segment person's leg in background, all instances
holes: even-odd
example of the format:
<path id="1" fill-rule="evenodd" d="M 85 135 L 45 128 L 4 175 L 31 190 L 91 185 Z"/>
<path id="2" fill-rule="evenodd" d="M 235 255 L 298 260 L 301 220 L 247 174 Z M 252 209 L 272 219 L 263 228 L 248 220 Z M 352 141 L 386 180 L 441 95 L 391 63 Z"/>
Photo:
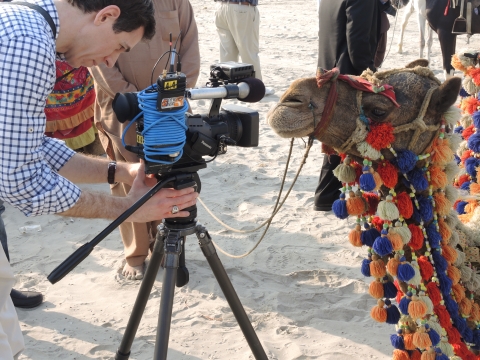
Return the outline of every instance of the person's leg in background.
<path id="1" fill-rule="evenodd" d="M 230 6 L 228 2 L 220 2 L 215 14 L 215 22 L 220 41 L 220 62 L 231 61 L 238 62 L 239 55 L 239 51 L 238 49 L 231 31 L 228 12 Z"/>
<path id="2" fill-rule="evenodd" d="M 43 301 L 43 297 L 41 293 L 32 291 L 21 291 L 12 289 L 10 295 L 12 299 L 14 306 L 20 308 L 33 308 L 39 306 Z M 5 227 L 3 219 L 1 215 L 4 213 L 5 209 L 4 202 L 0 199 L 0 242 L 2 246 L 4 252 L 8 261 L 10 261 L 9 253 L 8 249 L 7 236 Z"/>
<path id="3" fill-rule="evenodd" d="M 332 210 L 332 205 L 334 201 L 338 199 L 341 192 L 342 183 L 334 176 L 333 171 L 340 163 L 341 159 L 339 155 L 329 155 L 325 154 L 323 163 L 320 174 L 318 186 L 315 191 L 314 202 L 314 211 L 328 211 Z"/>

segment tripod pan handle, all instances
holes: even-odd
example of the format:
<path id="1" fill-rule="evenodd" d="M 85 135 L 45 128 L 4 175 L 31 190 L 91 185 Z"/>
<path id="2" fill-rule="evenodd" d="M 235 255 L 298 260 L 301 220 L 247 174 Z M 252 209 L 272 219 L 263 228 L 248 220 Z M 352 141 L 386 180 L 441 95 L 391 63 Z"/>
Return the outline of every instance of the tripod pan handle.
<path id="1" fill-rule="evenodd" d="M 47 278 L 51 284 L 54 284 L 60 280 L 64 277 L 71 271 L 91 253 L 94 247 L 91 243 L 86 243 L 79 248 L 58 266 L 51 272 Z"/>

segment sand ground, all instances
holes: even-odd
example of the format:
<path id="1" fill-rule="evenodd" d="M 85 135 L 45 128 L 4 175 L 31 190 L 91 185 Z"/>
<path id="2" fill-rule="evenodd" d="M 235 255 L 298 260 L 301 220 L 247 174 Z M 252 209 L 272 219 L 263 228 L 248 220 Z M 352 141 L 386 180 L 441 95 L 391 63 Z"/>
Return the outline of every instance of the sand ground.
<path id="1" fill-rule="evenodd" d="M 312 211 L 314 192 L 322 159 L 320 145 L 316 142 L 294 188 L 263 241 L 250 256 L 238 260 L 219 255 L 270 359 L 324 359 L 328 360 L 361 359 L 389 359 L 392 351 L 388 335 L 395 332 L 393 326 L 374 323 L 368 314 L 376 302 L 367 293 L 369 281 L 360 274 L 359 266 L 367 251 L 350 246 L 346 237 L 353 223 L 339 220 L 333 214 Z M 123 250 L 118 230 L 111 233 L 72 273 L 54 286 L 48 282 L 46 276 L 77 248 L 94 237 L 110 223 L 103 220 L 86 220 L 47 216 L 28 218 L 8 205 L 4 217 L 8 233 L 12 263 L 16 278 L 16 288 L 39 290 L 45 295 L 45 302 L 35 310 L 17 310 L 27 346 L 21 360 L 82 359 L 112 359 L 123 335 L 140 283 L 126 280 L 119 274 L 123 258 Z M 275 88 L 276 94 L 249 106 L 260 113 L 260 145 L 256 148 L 231 148 L 199 172 L 202 182 L 202 199 L 216 215 L 231 226 L 242 229 L 251 229 L 268 217 L 276 198 L 287 157 L 289 140 L 278 138 L 266 124 L 265 115 L 294 79 L 314 76 L 316 68 L 318 19 L 315 0 L 262 0 L 259 9 L 261 16 L 260 36 L 262 69 L 265 84 Z M 168 358 L 178 360 L 211 359 L 253 359 L 250 350 L 194 236 L 188 236 L 186 248 L 186 260 L 191 282 L 175 292 Z M 202 66 L 200 85 L 206 82 L 210 64 L 218 61 L 218 38 L 214 23 L 215 2 L 192 0 L 199 29 Z M 131 359 L 153 359 L 163 273 L 160 269 L 132 349 Z M 416 20 L 412 17 L 407 27 L 403 55 L 396 52 L 402 12 L 397 20 L 391 18 L 388 45 L 389 50 L 383 68 L 401 67 L 418 57 L 419 36 Z M 238 234 L 225 230 L 199 205 L 198 221 L 206 226 L 216 243 L 225 250 L 238 255 L 250 250 L 262 233 Z M 289 187 L 303 155 L 304 143 L 299 138 L 295 143 L 287 183 Z M 430 65 L 437 74 L 442 75 L 440 47 L 435 33 Z M 21 235 L 19 227 L 40 223 L 42 232 Z M 207 113 L 208 101 L 197 101 L 192 103 L 195 113 Z M 86 188 L 108 192 L 108 185 L 94 185 Z M 479 36 L 471 38 L 471 47 L 480 49 Z M 465 36 L 458 38 L 457 48 L 465 47 Z"/>

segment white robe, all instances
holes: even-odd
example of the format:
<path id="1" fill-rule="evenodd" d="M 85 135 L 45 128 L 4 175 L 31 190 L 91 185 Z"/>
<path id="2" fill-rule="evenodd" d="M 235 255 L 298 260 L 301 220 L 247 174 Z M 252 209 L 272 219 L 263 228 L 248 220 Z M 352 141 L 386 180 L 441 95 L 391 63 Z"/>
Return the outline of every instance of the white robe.
<path id="1" fill-rule="evenodd" d="M 10 296 L 11 289 L 14 283 L 14 278 L 12 270 L 3 250 L 0 247 L 0 360 L 10 360 L 19 355 L 24 348 L 24 342 L 18 319 L 17 314 Z"/>

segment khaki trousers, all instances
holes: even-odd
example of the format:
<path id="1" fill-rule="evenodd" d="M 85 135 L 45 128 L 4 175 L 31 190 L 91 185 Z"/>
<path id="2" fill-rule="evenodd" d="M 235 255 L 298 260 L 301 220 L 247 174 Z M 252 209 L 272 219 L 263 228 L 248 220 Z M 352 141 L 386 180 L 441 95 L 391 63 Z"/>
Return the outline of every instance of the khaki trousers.
<path id="1" fill-rule="evenodd" d="M 240 56 L 243 63 L 253 64 L 256 73 L 255 77 L 262 80 L 262 76 L 259 55 L 259 35 L 260 15 L 257 6 L 242 5 L 226 2 L 221 2 L 216 11 L 215 22 L 220 40 L 220 62 L 233 61 L 238 62 Z"/>
<path id="2" fill-rule="evenodd" d="M 11 289 L 14 283 L 14 278 L 12 270 L 4 252 L 0 246 L 0 360 L 11 360 L 17 357 L 24 348 L 24 339 L 20 327 L 16 311 L 10 296 Z"/>
<path id="3" fill-rule="evenodd" d="M 119 227 L 120 232 L 124 247 L 125 256 L 127 263 L 131 266 L 138 266 L 144 263 L 149 251 L 149 245 L 155 241 L 156 232 L 157 226 L 161 223 L 161 219 L 159 221 L 143 223 L 123 222 Z M 120 138 L 113 134 L 109 133 L 102 129 L 99 133 L 99 137 L 108 155 L 112 160 L 130 162 L 138 161 L 133 153 L 127 151 L 123 146 Z M 125 197 L 130 190 L 130 186 L 123 183 L 118 183 L 111 186 L 111 195 Z M 130 142 L 127 138 L 127 144 L 134 144 L 135 134 L 135 127 L 133 126 L 128 131 Z M 127 124 L 118 124 L 123 128 Z"/>

